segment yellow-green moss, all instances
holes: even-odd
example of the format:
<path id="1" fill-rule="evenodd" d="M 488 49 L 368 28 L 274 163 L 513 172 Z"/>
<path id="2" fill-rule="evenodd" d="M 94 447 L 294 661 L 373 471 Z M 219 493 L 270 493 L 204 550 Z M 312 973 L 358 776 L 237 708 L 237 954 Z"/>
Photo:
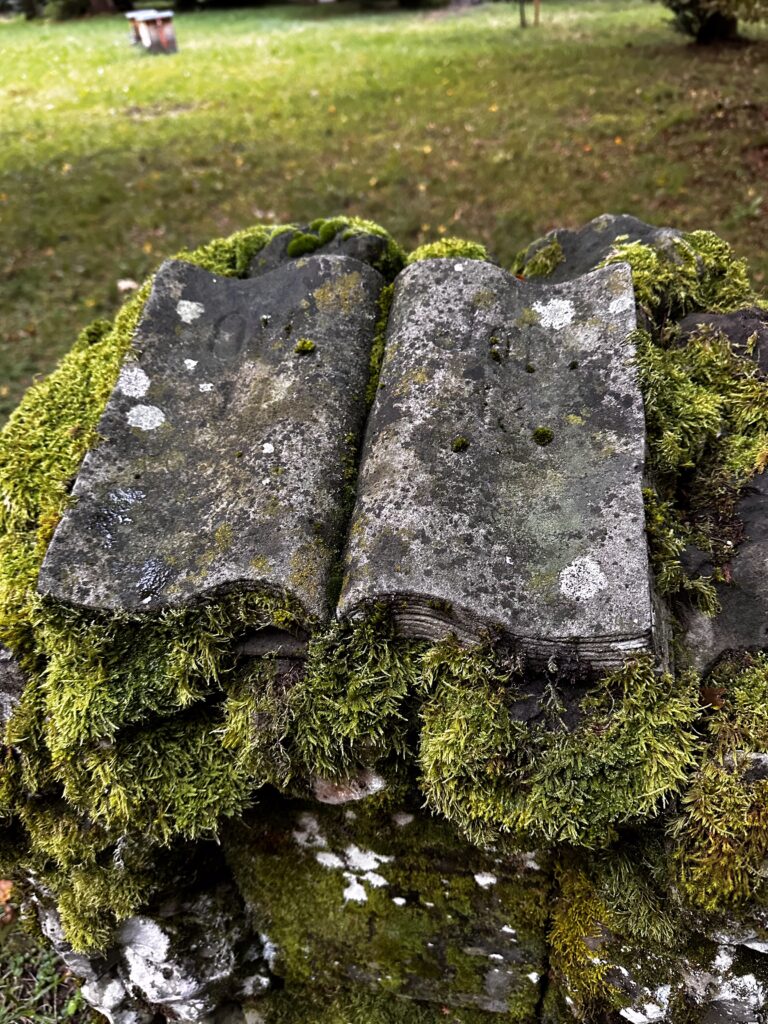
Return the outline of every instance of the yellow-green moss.
<path id="1" fill-rule="evenodd" d="M 481 244 L 453 237 L 449 237 L 433 242 L 427 243 L 418 247 L 409 254 L 406 259 L 406 265 L 410 265 L 416 262 L 429 259 L 450 258 L 484 261 L 490 259 L 486 247 Z"/>
<path id="2" fill-rule="evenodd" d="M 559 264 L 565 260 L 564 252 L 559 241 L 555 238 L 537 248 L 526 260 L 527 249 L 517 254 L 511 270 L 513 274 L 529 278 L 550 276 Z"/>
<path id="3" fill-rule="evenodd" d="M 691 903 L 708 911 L 740 904 L 753 897 L 765 885 L 759 871 L 768 853 L 768 780 L 761 771 L 752 772 L 751 754 L 763 756 L 768 748 L 768 654 L 743 654 L 722 662 L 707 679 L 701 697 L 710 706 L 704 722 L 706 742 L 697 768 L 683 794 L 681 813 L 670 822 L 669 831 L 675 842 L 675 860 L 680 890 Z"/>
<path id="4" fill-rule="evenodd" d="M 650 659 L 637 659 L 602 680 L 579 700 L 579 724 L 569 729 L 561 722 L 565 709 L 554 685 L 539 700 L 541 714 L 534 724 L 516 715 L 516 703 L 526 704 L 526 684 L 513 672 L 505 671 L 491 653 L 478 648 L 473 654 L 443 643 L 429 651 L 423 661 L 430 698 L 421 709 L 420 759 L 423 789 L 429 805 L 456 823 L 475 841 L 488 842 L 506 834 L 522 842 L 561 842 L 600 847 L 612 839 L 617 825 L 653 816 L 680 790 L 693 763 L 695 740 L 692 728 L 698 709 L 696 679 L 690 674 L 676 679 L 656 672 Z"/>
<path id="5" fill-rule="evenodd" d="M 339 234 L 343 240 L 362 234 L 372 234 L 387 240 L 382 255 L 371 264 L 384 276 L 387 281 L 392 281 L 404 265 L 405 255 L 401 248 L 388 232 L 375 222 L 356 217 L 340 217 L 326 219 L 322 218 L 314 220 L 309 226 L 309 232 L 296 232 L 287 247 L 287 254 L 291 257 L 296 258 L 310 254 L 330 242 Z"/>

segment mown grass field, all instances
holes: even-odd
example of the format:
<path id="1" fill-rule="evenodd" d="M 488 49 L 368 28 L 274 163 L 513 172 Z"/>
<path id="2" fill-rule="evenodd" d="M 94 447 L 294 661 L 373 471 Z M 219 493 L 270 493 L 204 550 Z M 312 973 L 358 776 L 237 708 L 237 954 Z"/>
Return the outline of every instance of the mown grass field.
<path id="1" fill-rule="evenodd" d="M 716 229 L 750 259 L 758 284 L 768 280 L 768 250 L 765 244 L 768 192 L 768 30 L 752 30 L 754 46 L 696 49 L 669 28 L 667 9 L 646 0 L 546 0 L 542 27 L 521 31 L 516 6 L 498 3 L 456 11 L 366 13 L 344 6 L 258 8 L 181 16 L 176 20 L 181 52 L 173 57 L 147 57 L 130 48 L 122 17 L 59 24 L 0 21 L 0 417 L 11 409 L 34 374 L 48 370 L 85 322 L 115 310 L 118 278 L 142 278 L 163 255 L 259 220 L 292 220 L 354 212 L 380 221 L 408 245 L 449 232 L 484 240 L 503 262 L 531 238 L 555 225 L 576 225 L 602 211 L 627 211 L 659 223 Z"/>

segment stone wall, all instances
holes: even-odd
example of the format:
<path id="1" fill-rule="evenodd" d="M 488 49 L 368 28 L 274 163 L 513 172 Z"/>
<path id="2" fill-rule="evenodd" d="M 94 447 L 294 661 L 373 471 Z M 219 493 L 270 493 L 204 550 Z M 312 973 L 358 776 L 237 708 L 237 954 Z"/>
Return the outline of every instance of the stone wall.
<path id="1" fill-rule="evenodd" d="M 628 217 L 601 216 L 579 231 L 557 231 L 527 248 L 509 274 L 474 243 L 446 240 L 407 256 L 377 225 L 337 218 L 302 228 L 255 228 L 165 263 L 115 321 L 88 327 L 56 372 L 31 389 L 0 438 L 0 714 L 4 728 L 2 867 L 23 881 L 44 931 L 84 983 L 85 997 L 115 1024 L 388 1021 L 765 1021 L 768 998 L 766 862 L 768 855 L 768 660 L 765 655 L 762 469 L 768 464 L 768 385 L 762 370 L 768 313 L 751 290 L 744 266 L 715 235 L 653 228 Z"/>

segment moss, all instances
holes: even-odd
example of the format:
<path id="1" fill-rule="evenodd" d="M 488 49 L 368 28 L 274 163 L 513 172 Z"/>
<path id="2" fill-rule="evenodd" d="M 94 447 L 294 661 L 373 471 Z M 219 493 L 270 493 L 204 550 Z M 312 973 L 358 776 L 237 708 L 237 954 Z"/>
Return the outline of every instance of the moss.
<path id="1" fill-rule="evenodd" d="M 487 998 L 486 979 L 493 962 L 488 953 L 507 952 L 510 971 L 510 1007 L 505 1019 L 527 1023 L 535 1012 L 539 991 L 526 975 L 541 969 L 547 881 L 538 871 L 519 871 L 517 860 L 504 863 L 459 841 L 449 826 L 425 814 L 406 824 L 397 824 L 389 812 L 375 811 L 360 802 L 346 809 L 280 803 L 261 809 L 244 824 L 231 826 L 223 838 L 225 851 L 245 900 L 279 951 L 275 970 L 289 989 L 310 985 L 320 990 L 337 987 L 352 980 L 393 996 L 439 999 L 441 1003 L 479 1005 Z M 493 877 L 494 884 L 481 886 L 474 875 Z"/>
<path id="2" fill-rule="evenodd" d="M 759 772 L 751 772 L 751 754 L 763 755 L 768 746 L 768 656 L 764 654 L 746 654 L 722 662 L 708 678 L 701 695 L 710 708 L 705 720 L 705 742 L 699 764 L 683 794 L 681 814 L 670 822 L 669 831 L 674 840 L 678 884 L 686 899 L 698 907 L 711 911 L 741 904 L 757 895 L 764 885 L 759 870 L 768 853 L 768 780 Z"/>
<path id="3" fill-rule="evenodd" d="M 679 916 L 670 911 L 671 900 L 658 879 L 664 858 L 662 845 L 638 846 L 626 835 L 623 846 L 588 858 L 574 851 L 563 850 L 555 864 L 555 895 L 549 933 L 552 972 L 580 1020 L 604 1019 L 604 1015 L 636 1002 L 651 1001 L 652 992 L 673 981 L 684 951 L 687 933 Z M 647 1000 L 642 995 L 643 986 L 647 989 Z"/>
<path id="4" fill-rule="evenodd" d="M 694 311 L 728 312 L 759 301 L 751 288 L 746 261 L 735 257 L 728 243 L 710 231 L 693 231 L 671 241 L 671 250 L 616 238 L 611 252 L 602 265 L 625 261 L 631 265 L 636 298 L 639 304 L 655 324 L 662 325 L 670 319 L 678 319 Z"/>
<path id="5" fill-rule="evenodd" d="M 315 289 L 313 295 L 318 311 L 332 317 L 336 316 L 340 313 L 346 316 L 350 315 L 363 298 L 362 281 L 360 274 L 355 270 L 338 278 L 332 279 Z"/>
<path id="6" fill-rule="evenodd" d="M 446 643 L 432 648 L 424 657 L 424 672 L 430 697 L 420 711 L 422 722 L 419 757 L 422 770 L 422 789 L 430 806 L 458 825 L 475 842 L 493 842 L 506 835 L 522 843 L 563 842 L 599 847 L 611 840 L 617 825 L 654 815 L 681 789 L 694 760 L 695 738 L 691 728 L 698 710 L 696 679 L 692 674 L 677 679 L 656 673 L 650 659 L 638 659 L 603 679 L 578 701 L 579 724 L 569 730 L 562 722 L 565 709 L 555 688 L 538 700 L 541 713 L 534 724 L 515 713 L 519 703 L 524 710 L 528 696 L 518 674 L 502 664 L 489 648 L 478 648 L 469 653 Z"/>
<path id="7" fill-rule="evenodd" d="M 529 247 L 518 254 L 513 264 L 511 272 L 516 275 L 529 278 L 536 277 L 549 277 L 560 263 L 566 259 L 560 242 L 555 238 L 548 242 L 541 241 L 545 244 L 534 243 L 534 246 L 538 246 L 530 256 L 526 256 L 533 247 Z"/>
<path id="8" fill-rule="evenodd" d="M 451 237 L 422 245 L 411 252 L 406 259 L 406 265 L 410 265 L 416 262 L 429 259 L 446 258 L 487 261 L 489 257 L 486 247 L 479 243 L 464 240 L 457 238 Z"/>
<path id="9" fill-rule="evenodd" d="M 540 426 L 535 429 L 532 434 L 532 438 L 536 444 L 542 447 L 548 446 L 554 439 L 554 433 L 549 427 Z"/>
<path id="10" fill-rule="evenodd" d="M 321 1021 L 325 1024 L 494 1024 L 499 1015 L 460 1008 L 420 1003 L 407 999 L 394 999 L 391 995 L 352 990 L 318 991 L 317 987 L 310 986 L 305 989 L 293 987 L 259 1000 L 257 1006 L 265 1024 L 316 1024 Z"/>
<path id="11" fill-rule="evenodd" d="M 304 355 L 310 354 L 316 350 L 316 346 L 315 342 L 308 338 L 299 338 L 296 344 L 294 350 L 297 354 Z"/>
<path id="12" fill-rule="evenodd" d="M 375 222 L 361 218 L 340 216 L 335 218 L 317 219 L 311 223 L 310 228 L 318 237 L 321 245 L 325 245 L 339 234 L 346 240 L 357 235 L 371 234 L 386 239 L 386 245 L 382 254 L 372 264 L 384 277 L 390 283 L 405 265 L 405 254 L 400 246 L 385 229 Z"/>
<path id="13" fill-rule="evenodd" d="M 465 437 L 460 435 L 454 438 L 451 443 L 451 450 L 456 453 L 464 451 L 470 446 L 469 440 Z"/>

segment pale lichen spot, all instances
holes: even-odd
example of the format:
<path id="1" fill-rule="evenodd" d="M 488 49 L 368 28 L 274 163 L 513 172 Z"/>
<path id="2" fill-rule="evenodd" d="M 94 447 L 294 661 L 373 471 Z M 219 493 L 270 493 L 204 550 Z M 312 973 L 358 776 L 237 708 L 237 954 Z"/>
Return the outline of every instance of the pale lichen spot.
<path id="1" fill-rule="evenodd" d="M 133 407 L 127 412 L 126 417 L 129 426 L 137 428 L 144 431 L 150 431 L 156 429 L 166 422 L 165 414 L 156 406 L 139 404 Z"/>
<path id="2" fill-rule="evenodd" d="M 351 869 L 363 872 L 374 870 L 384 863 L 392 862 L 393 857 L 379 854 L 372 851 L 367 851 L 360 849 L 356 844 L 350 844 L 345 851 L 345 856 L 347 864 Z"/>
<path id="3" fill-rule="evenodd" d="M 490 873 L 484 872 L 474 874 L 475 883 L 482 888 L 488 888 L 496 884 L 497 880 L 496 876 Z"/>
<path id="4" fill-rule="evenodd" d="M 597 561 L 587 555 L 576 559 L 562 570 L 559 575 L 559 590 L 564 596 L 573 600 L 580 600 L 589 599 L 608 587 L 608 580 Z"/>
<path id="5" fill-rule="evenodd" d="M 401 907 L 406 905 L 406 898 L 402 897 L 392 897 L 392 901 L 396 906 Z"/>
<path id="6" fill-rule="evenodd" d="M 266 454 L 270 454 L 274 453 L 275 449 L 274 444 L 270 443 L 271 442 L 267 442 L 262 445 L 262 452 Z"/>
<path id="7" fill-rule="evenodd" d="M 354 902 L 363 903 L 367 902 L 367 895 L 364 887 L 355 875 L 345 872 L 344 876 L 347 880 L 348 884 L 343 893 L 344 902 Z"/>
<path id="8" fill-rule="evenodd" d="M 344 862 L 338 855 L 328 851 L 321 851 L 316 854 L 316 861 L 324 867 L 331 869 L 340 869 L 344 867 Z"/>
<path id="9" fill-rule="evenodd" d="M 199 391 L 203 393 L 207 393 L 212 391 L 214 387 L 213 383 L 205 382 L 198 385 Z"/>
<path id="10" fill-rule="evenodd" d="M 367 882 L 375 888 L 379 888 L 389 885 L 388 881 L 381 875 L 373 871 L 368 871 L 362 876 L 363 880 Z"/>
<path id="11" fill-rule="evenodd" d="M 394 823 L 399 827 L 404 827 L 410 824 L 414 821 L 414 815 L 408 812 L 398 811 L 393 814 L 392 818 Z"/>
<path id="12" fill-rule="evenodd" d="M 539 315 L 541 326 L 547 329 L 560 330 L 572 323 L 576 315 L 576 309 L 574 304 L 571 300 L 554 298 L 547 301 L 534 303 L 533 308 Z"/>
<path id="13" fill-rule="evenodd" d="M 130 362 L 122 368 L 117 383 L 117 388 L 125 395 L 132 398 L 140 398 L 145 396 L 150 386 L 150 379 L 143 369 L 139 366 Z"/>
<path id="14" fill-rule="evenodd" d="M 534 984 L 538 984 L 540 978 L 540 974 L 534 971 L 527 975 L 528 979 Z"/>
<path id="15" fill-rule="evenodd" d="M 192 371 L 195 369 L 198 364 L 198 360 L 194 360 L 189 358 L 184 359 L 184 364 L 187 370 Z"/>
<path id="16" fill-rule="evenodd" d="M 177 314 L 184 323 L 191 324 L 196 320 L 204 313 L 205 309 L 202 303 L 184 299 L 178 301 L 176 308 Z"/>

